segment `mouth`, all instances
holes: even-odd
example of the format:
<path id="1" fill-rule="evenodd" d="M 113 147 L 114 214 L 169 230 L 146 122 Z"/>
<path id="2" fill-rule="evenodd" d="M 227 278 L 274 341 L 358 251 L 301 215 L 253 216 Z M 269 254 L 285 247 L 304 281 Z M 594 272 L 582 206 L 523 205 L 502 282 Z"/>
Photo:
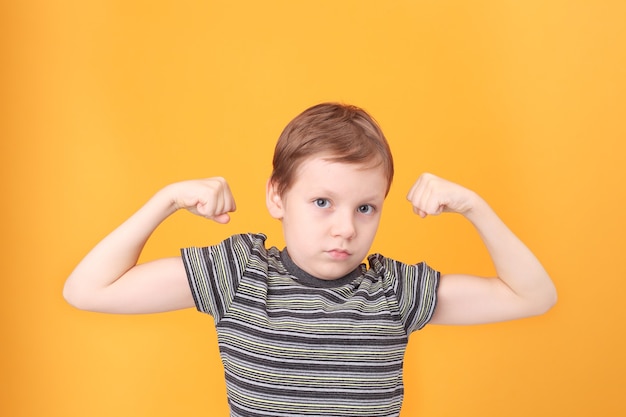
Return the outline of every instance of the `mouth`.
<path id="1" fill-rule="evenodd" d="M 332 249 L 328 251 L 327 250 L 328 255 L 333 259 L 338 260 L 343 260 L 348 258 L 351 254 L 347 250 L 341 249 Z"/>

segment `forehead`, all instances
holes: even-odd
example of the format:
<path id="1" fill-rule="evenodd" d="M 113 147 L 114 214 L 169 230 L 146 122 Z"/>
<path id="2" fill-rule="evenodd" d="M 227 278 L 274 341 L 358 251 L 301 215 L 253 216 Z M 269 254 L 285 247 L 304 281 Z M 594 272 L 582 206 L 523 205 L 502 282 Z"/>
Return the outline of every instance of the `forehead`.
<path id="1" fill-rule="evenodd" d="M 309 169 L 325 169 L 332 165 L 343 166 L 351 170 L 360 171 L 375 170 L 379 168 L 381 175 L 385 176 L 386 174 L 382 157 L 377 155 L 373 155 L 369 158 L 365 160 L 354 161 L 348 156 L 337 155 L 328 153 L 318 153 L 303 158 L 296 164 L 294 172 L 296 177 L 300 174 L 302 170 Z"/>
<path id="2" fill-rule="evenodd" d="M 340 194 L 351 194 L 360 193 L 364 195 L 373 196 L 380 194 L 384 197 L 388 185 L 385 171 L 382 164 L 370 163 L 353 163 L 334 161 L 332 157 L 322 156 L 305 159 L 296 170 L 293 185 L 295 187 L 301 186 L 305 192 L 325 191 Z"/>

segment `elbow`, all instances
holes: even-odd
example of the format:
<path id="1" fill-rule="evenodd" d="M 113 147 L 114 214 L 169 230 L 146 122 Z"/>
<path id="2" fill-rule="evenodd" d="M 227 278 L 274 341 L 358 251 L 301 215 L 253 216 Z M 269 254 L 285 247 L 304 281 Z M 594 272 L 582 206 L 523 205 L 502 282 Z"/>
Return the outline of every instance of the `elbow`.
<path id="1" fill-rule="evenodd" d="M 546 298 L 546 312 L 556 305 L 558 298 L 558 296 L 556 288 L 553 283 L 550 287 L 550 289 L 547 293 Z"/>
<path id="2" fill-rule="evenodd" d="M 558 300 L 558 295 L 556 289 L 554 289 L 547 303 L 547 307 L 545 312 L 546 312 L 553 308 L 556 304 Z"/>
<path id="3" fill-rule="evenodd" d="M 533 315 L 537 316 L 545 314 L 549 311 L 556 305 L 558 298 L 557 292 L 555 287 L 551 285 L 551 288 L 543 293 L 542 296 L 537 298 L 533 310 Z"/>
<path id="4" fill-rule="evenodd" d="M 63 289 L 63 290 L 62 294 L 64 299 L 67 303 L 73 307 L 80 309 L 81 309 L 82 303 L 79 296 L 77 295 L 76 291 L 74 291 L 72 287 L 66 283 Z"/>
<path id="5" fill-rule="evenodd" d="M 71 306 L 80 310 L 89 311 L 94 311 L 94 307 L 92 302 L 90 302 L 90 298 L 85 295 L 85 292 L 68 282 L 65 283 L 62 294 L 65 301 Z"/>

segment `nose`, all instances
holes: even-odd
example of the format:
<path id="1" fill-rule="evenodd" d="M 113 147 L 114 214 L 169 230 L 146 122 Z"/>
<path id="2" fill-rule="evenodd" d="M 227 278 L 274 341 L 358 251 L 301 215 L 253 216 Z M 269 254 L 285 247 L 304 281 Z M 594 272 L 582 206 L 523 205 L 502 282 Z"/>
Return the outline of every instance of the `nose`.
<path id="1" fill-rule="evenodd" d="M 355 222 L 354 213 L 350 212 L 336 212 L 333 218 L 333 222 L 331 226 L 331 235 L 334 237 L 340 237 L 348 240 L 353 239 L 356 235 L 356 227 Z"/>

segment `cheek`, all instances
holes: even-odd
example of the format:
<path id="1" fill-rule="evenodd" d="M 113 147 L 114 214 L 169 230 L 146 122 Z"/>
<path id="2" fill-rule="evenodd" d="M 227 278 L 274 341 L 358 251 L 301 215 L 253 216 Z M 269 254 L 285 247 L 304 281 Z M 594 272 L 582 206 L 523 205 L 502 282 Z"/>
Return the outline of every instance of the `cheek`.
<path id="1" fill-rule="evenodd" d="M 305 207 L 301 210 L 289 212 L 289 215 L 283 218 L 283 227 L 287 227 L 296 234 L 300 235 L 318 232 L 323 228 L 323 220 L 315 210 L 311 210 Z"/>
<path id="2" fill-rule="evenodd" d="M 372 218 L 368 218 L 361 222 L 361 231 L 365 234 L 371 236 L 375 235 L 376 232 L 379 224 L 380 217 L 378 216 Z"/>

